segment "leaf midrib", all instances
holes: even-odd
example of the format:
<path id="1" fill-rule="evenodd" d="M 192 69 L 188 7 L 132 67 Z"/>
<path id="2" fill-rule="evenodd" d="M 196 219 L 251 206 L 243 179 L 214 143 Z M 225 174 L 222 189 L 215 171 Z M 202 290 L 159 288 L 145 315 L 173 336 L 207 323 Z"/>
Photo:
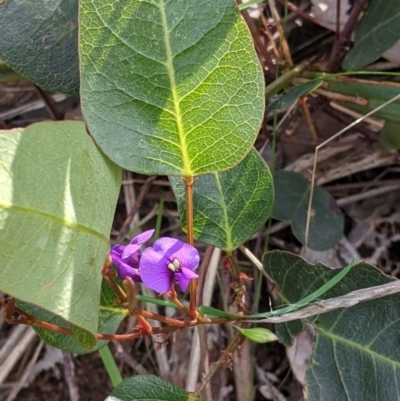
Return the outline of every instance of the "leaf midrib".
<path id="1" fill-rule="evenodd" d="M 9 210 L 13 210 L 29 214 L 40 216 L 51 220 L 61 225 L 71 228 L 86 232 L 96 237 L 109 244 L 109 239 L 101 233 L 91 228 L 76 222 L 47 213 L 43 211 L 35 209 L 17 205 L 7 204 L 0 204 L 0 209 Z"/>
<path id="2" fill-rule="evenodd" d="M 182 172 L 184 176 L 192 176 L 193 174 L 189 157 L 187 150 L 187 144 L 184 129 L 182 122 L 182 115 L 180 107 L 180 102 L 177 90 L 173 60 L 170 43 L 166 15 L 163 0 L 160 0 L 160 7 L 166 52 L 166 66 L 171 87 L 172 98 L 174 107 L 174 112 L 176 120 L 183 165 L 183 170 Z"/>
<path id="3" fill-rule="evenodd" d="M 370 40 L 370 37 L 374 37 L 376 32 L 380 31 L 383 28 L 381 27 L 385 27 L 389 24 L 393 23 L 393 20 L 395 20 L 399 17 L 400 13 L 395 13 L 392 17 L 377 24 L 374 28 L 370 29 L 368 29 L 368 33 L 365 34 L 358 42 L 358 44 L 362 43 L 368 40 Z"/>
<path id="4" fill-rule="evenodd" d="M 353 342 L 342 337 L 336 335 L 331 332 L 322 329 L 313 325 L 318 334 L 326 336 L 327 338 L 337 342 L 337 343 L 341 343 L 365 353 L 370 354 L 373 359 L 378 359 L 383 362 L 388 363 L 397 367 L 400 368 L 400 363 L 392 360 L 368 348 L 362 346 L 358 343 Z"/>

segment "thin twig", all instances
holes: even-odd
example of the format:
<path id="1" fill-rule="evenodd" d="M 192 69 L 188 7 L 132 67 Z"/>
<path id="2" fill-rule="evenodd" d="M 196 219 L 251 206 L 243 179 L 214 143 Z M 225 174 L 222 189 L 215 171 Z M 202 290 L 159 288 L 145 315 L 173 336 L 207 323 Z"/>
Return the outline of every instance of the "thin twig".
<path id="1" fill-rule="evenodd" d="M 388 105 L 394 102 L 400 98 L 400 92 L 399 94 L 379 106 L 368 113 L 347 126 L 315 148 L 312 177 L 311 182 L 310 195 L 309 199 L 307 215 L 305 233 L 305 240 L 303 250 L 306 251 L 307 247 L 308 238 L 311 218 L 311 213 L 312 203 L 314 191 L 316 171 L 318 152 L 321 148 L 335 139 L 362 121 L 366 118 L 374 114 Z"/>
<path id="2" fill-rule="evenodd" d="M 40 98 L 43 102 L 45 106 L 46 109 L 50 115 L 53 120 L 63 120 L 64 116 L 63 112 L 61 111 L 53 97 L 43 90 L 43 89 L 36 85 L 34 85 L 35 88 Z"/>
<path id="3" fill-rule="evenodd" d="M 205 374 L 208 374 L 209 370 L 208 361 L 208 353 L 206 337 L 206 333 L 204 325 L 199 325 L 194 331 L 194 337 L 189 362 L 188 375 L 186 381 L 186 391 L 194 391 L 198 383 L 198 374 L 201 361 L 202 363 L 202 369 Z M 210 306 L 216 277 L 216 271 L 220 261 L 221 249 L 208 246 L 200 269 L 200 278 L 202 278 L 202 282 L 198 284 L 197 292 L 198 305 Z M 211 387 L 207 385 L 206 390 L 207 394 L 211 394 Z M 212 401 L 212 397 L 207 398 Z"/>
<path id="4" fill-rule="evenodd" d="M 40 352 L 45 342 L 41 341 L 40 342 L 37 347 L 34 354 L 25 369 L 24 372 L 21 377 L 15 385 L 6 400 L 7 401 L 13 401 L 21 389 L 23 385 L 26 381 L 35 364 L 37 359 L 38 359 Z"/>
<path id="5" fill-rule="evenodd" d="M 203 259 L 199 269 L 199 277 L 197 285 L 197 302 L 196 300 L 197 305 L 203 305 L 203 291 L 207 274 L 210 262 L 213 254 L 214 248 L 214 247 L 209 245 L 207 247 L 203 257 Z"/>
<path id="6" fill-rule="evenodd" d="M 276 0 L 284 6 L 287 5 L 288 9 L 294 13 L 307 20 L 316 24 L 316 25 L 320 25 L 320 23 L 318 20 L 308 13 L 302 10 L 293 4 L 289 2 L 286 0 Z"/>
<path id="7" fill-rule="evenodd" d="M 135 373 L 140 374 L 144 374 L 148 373 L 146 369 L 130 355 L 123 349 L 122 345 L 117 341 L 113 342 L 116 348 L 116 358 L 121 361 L 122 361 L 132 368 Z"/>
<path id="8" fill-rule="evenodd" d="M 120 241 L 123 237 L 127 231 L 132 220 L 139 209 L 145 197 L 151 186 L 153 181 L 157 178 L 156 176 L 152 176 L 147 179 L 145 183 L 142 187 L 137 198 L 135 203 L 130 212 L 123 223 L 118 235 L 116 242 Z"/>
<path id="9" fill-rule="evenodd" d="M 360 15 L 367 3 L 367 0 L 354 0 L 354 4 L 349 15 L 349 17 L 343 29 L 338 38 L 336 38 L 330 57 L 328 65 L 328 70 L 331 72 L 335 72 L 339 69 L 341 61 L 346 53 L 346 50 L 345 50 L 351 39 L 351 35 L 358 21 Z"/>
<path id="10" fill-rule="evenodd" d="M 271 56 L 268 52 L 265 44 L 261 38 L 260 34 L 257 29 L 253 20 L 248 13 L 247 9 L 240 11 L 249 29 L 251 34 L 257 50 L 262 57 L 266 64 L 271 75 L 275 75 L 275 66 L 272 60 Z M 239 0 L 238 3 L 239 4 L 242 2 Z"/>
<path id="11" fill-rule="evenodd" d="M 293 312 L 280 316 L 275 316 L 263 319 L 243 319 L 242 322 L 257 323 L 281 323 L 301 319 L 334 311 L 334 310 L 342 308 L 348 308 L 356 305 L 362 302 L 368 301 L 386 296 L 395 294 L 400 292 L 400 280 L 394 280 L 390 282 L 379 286 L 371 287 L 353 291 L 345 295 L 334 298 L 319 301 L 301 310 Z"/>
<path id="12" fill-rule="evenodd" d="M 68 388 L 70 401 L 79 401 L 80 397 L 79 388 L 77 382 L 73 357 L 71 353 L 64 351 L 63 352 L 64 377 Z"/>
<path id="13" fill-rule="evenodd" d="M 205 378 L 202 383 L 197 389 L 194 395 L 198 397 L 201 393 L 207 384 L 218 370 L 222 364 L 230 364 L 232 355 L 244 341 L 244 336 L 240 332 L 236 332 L 236 333 L 231 340 L 227 347 L 223 352 L 218 360 L 213 366 L 210 372 Z"/>
<path id="14" fill-rule="evenodd" d="M 381 195 L 386 194 L 386 193 L 396 191 L 400 189 L 400 183 L 389 185 L 388 185 L 370 190 L 369 191 L 356 194 L 352 195 L 336 200 L 337 205 L 339 206 L 343 206 L 360 201 L 366 199 L 367 199 Z"/>
<path id="15" fill-rule="evenodd" d="M 290 52 L 289 46 L 285 37 L 285 35 L 282 26 L 281 27 L 280 17 L 276 9 L 276 5 L 275 0 L 268 0 L 269 7 L 273 18 L 280 36 L 280 42 L 286 61 L 289 66 L 293 66 L 294 65 Z"/>
<path id="16" fill-rule="evenodd" d="M 331 106 L 329 100 L 322 96 L 308 96 L 308 99 L 315 109 L 319 110 L 332 117 L 345 124 L 350 124 L 354 122 L 354 119 L 350 116 L 335 108 Z M 378 140 L 378 132 L 371 130 L 368 126 L 363 123 L 357 125 L 357 130 L 361 133 L 368 139 L 374 142 Z"/>

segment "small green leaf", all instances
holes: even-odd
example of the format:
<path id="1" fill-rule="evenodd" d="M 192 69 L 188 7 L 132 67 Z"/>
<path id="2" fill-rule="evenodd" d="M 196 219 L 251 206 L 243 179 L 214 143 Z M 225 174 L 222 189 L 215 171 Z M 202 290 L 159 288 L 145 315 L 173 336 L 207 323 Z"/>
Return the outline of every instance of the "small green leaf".
<path id="1" fill-rule="evenodd" d="M 398 28 L 400 23 L 400 2 L 397 0 L 386 0 L 383 5 L 380 0 L 370 0 L 366 11 L 361 19 L 357 24 L 354 34 L 354 46 L 346 56 L 341 66 L 346 70 L 357 70 L 375 61 L 386 51 L 395 45 L 400 40 L 400 33 Z"/>
<path id="2" fill-rule="evenodd" d="M 115 162 L 126 169 L 147 174 L 160 174 L 188 176 L 229 169 L 239 163 L 251 149 L 264 116 L 264 79 L 248 28 L 241 18 L 233 0 L 182 0 L 150 2 L 139 0 L 80 0 L 80 50 L 82 110 L 91 133 L 104 152 Z"/>
<path id="3" fill-rule="evenodd" d="M 105 401 L 200 401 L 200 399 L 188 393 L 176 386 L 156 376 L 150 375 L 138 375 L 127 379 L 117 386 L 106 399 Z"/>
<path id="4" fill-rule="evenodd" d="M 78 95 L 79 91 L 78 45 L 77 19 L 78 15 L 78 0 L 51 1 L 45 0 L 8 0 L 0 4 L 0 58 L 15 71 L 39 86 L 50 91 Z"/>
<path id="5" fill-rule="evenodd" d="M 90 350 L 90 349 L 94 347 L 96 343 L 96 336 L 91 333 L 75 325 L 71 324 L 70 327 L 72 331 L 74 339 L 82 346 L 86 349 Z"/>
<path id="6" fill-rule="evenodd" d="M 193 188 L 194 216 L 194 235 L 197 240 L 216 246 L 226 251 L 231 251 L 237 248 L 256 232 L 266 221 L 270 217 L 274 194 L 271 174 L 265 162 L 254 148 L 243 161 L 233 168 L 226 171 L 200 176 L 196 181 Z M 186 211 L 185 188 L 182 180 L 176 177 L 169 177 L 174 192 L 177 198 L 179 212 L 184 230 L 186 223 Z"/>
<path id="7" fill-rule="evenodd" d="M 303 84 L 298 85 L 291 89 L 287 92 L 283 94 L 271 97 L 270 101 L 268 105 L 267 110 L 269 112 L 282 109 L 291 104 L 299 98 L 308 94 L 312 92 L 320 86 L 322 85 L 323 81 L 322 79 L 317 79 L 315 80 L 309 81 Z"/>
<path id="8" fill-rule="evenodd" d="M 49 311 L 73 324 L 94 334 L 97 330 L 101 280 L 101 269 L 109 251 L 109 237 L 121 180 L 121 170 L 103 155 L 86 132 L 84 122 L 47 122 L 35 124 L 27 128 L 0 132 L 0 180 L 1 184 L 0 199 L 0 226 L 2 231 L 0 246 L 0 290 L 20 300 L 31 303 Z"/>
<path id="9" fill-rule="evenodd" d="M 399 401 L 400 387 L 397 379 L 400 375 L 400 352 L 398 336 L 400 329 L 400 293 L 389 296 L 361 303 L 351 308 L 341 309 L 306 319 L 277 325 L 276 333 L 286 344 L 290 344 L 293 335 L 297 335 L 308 323 L 314 327 L 316 336 L 312 357 L 306 376 L 307 399 L 311 401 L 331 401 L 344 400 L 348 401 L 371 400 Z M 264 260 L 265 271 L 277 285 L 280 303 L 290 304 L 321 287 L 337 274 L 337 270 L 319 264 L 314 267 L 298 256 L 283 251 L 274 251 L 266 254 Z M 343 279 L 320 297 L 323 299 L 334 298 L 356 290 L 385 284 L 393 280 L 374 267 L 365 263 L 359 263 L 351 269 Z"/>
<path id="10" fill-rule="evenodd" d="M 233 318 L 237 317 L 236 315 L 225 312 L 220 310 L 213 307 L 203 305 L 198 308 L 198 311 L 202 313 L 203 314 L 213 317 L 229 318 Z"/>
<path id="11" fill-rule="evenodd" d="M 274 177 L 275 195 L 275 202 L 272 214 L 274 218 L 281 220 L 292 220 L 292 230 L 297 239 L 303 244 L 305 240 L 305 232 L 310 192 L 310 184 L 307 179 L 296 173 L 287 171 L 280 171 L 275 173 Z M 320 250 L 329 249 L 338 242 L 342 235 L 344 223 L 343 217 L 340 210 L 333 199 L 330 194 L 319 186 L 315 186 L 311 211 L 311 216 L 308 241 L 308 245 L 311 249 Z"/>
<path id="12" fill-rule="evenodd" d="M 271 331 L 265 328 L 258 327 L 252 328 L 243 328 L 233 325 L 237 330 L 239 330 L 241 334 L 251 341 L 255 343 L 260 343 L 260 344 L 264 343 L 271 342 L 278 340 L 278 337 Z"/>

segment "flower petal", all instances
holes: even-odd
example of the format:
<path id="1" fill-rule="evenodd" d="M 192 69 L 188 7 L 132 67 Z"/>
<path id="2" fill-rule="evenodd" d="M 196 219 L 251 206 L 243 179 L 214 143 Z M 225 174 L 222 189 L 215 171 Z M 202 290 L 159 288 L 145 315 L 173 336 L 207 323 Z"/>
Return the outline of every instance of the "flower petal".
<path id="1" fill-rule="evenodd" d="M 125 247 L 126 246 L 118 244 L 114 246 L 113 247 L 110 252 L 110 256 L 113 264 L 118 265 L 121 259 L 121 256 Z"/>
<path id="2" fill-rule="evenodd" d="M 147 230 L 136 236 L 131 240 L 130 244 L 142 245 L 143 244 L 149 240 L 153 234 L 155 230 L 153 229 L 151 230 Z"/>
<path id="3" fill-rule="evenodd" d="M 121 259 L 123 262 L 135 268 L 139 268 L 139 261 L 141 252 L 140 247 L 141 249 L 141 245 L 137 244 L 131 244 L 126 246 L 122 254 Z"/>
<path id="4" fill-rule="evenodd" d="M 117 271 L 118 275 L 122 281 L 128 277 L 132 278 L 133 281 L 140 282 L 142 281 L 139 272 L 139 270 L 132 267 L 122 262 L 117 266 Z"/>
<path id="5" fill-rule="evenodd" d="M 148 287 L 159 293 L 167 293 L 171 288 L 173 273 L 168 268 L 168 264 L 169 262 L 165 255 L 154 250 L 153 248 L 149 247 L 144 250 L 140 260 L 140 274 L 144 284 Z"/>
<path id="6" fill-rule="evenodd" d="M 182 267 L 180 271 L 176 273 L 175 274 L 175 280 L 178 281 L 180 287 L 182 291 L 186 291 L 187 288 L 191 279 L 197 279 L 199 276 L 191 270 L 184 267 Z"/>
<path id="7" fill-rule="evenodd" d="M 154 247 L 155 251 L 165 255 L 166 258 L 171 262 L 176 258 L 180 263 L 180 265 L 185 267 L 191 270 L 195 270 L 199 266 L 200 258 L 198 252 L 196 248 L 188 244 L 173 238 L 165 237 L 159 239 L 154 243 Z"/>

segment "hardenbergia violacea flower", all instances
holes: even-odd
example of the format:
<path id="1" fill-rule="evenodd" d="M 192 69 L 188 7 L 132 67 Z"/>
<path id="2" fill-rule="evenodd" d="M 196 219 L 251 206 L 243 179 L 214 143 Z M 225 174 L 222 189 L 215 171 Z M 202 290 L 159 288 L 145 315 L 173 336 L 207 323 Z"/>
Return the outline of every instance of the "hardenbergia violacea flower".
<path id="1" fill-rule="evenodd" d="M 144 232 L 134 237 L 127 246 L 118 244 L 112 247 L 110 254 L 112 262 L 117 268 L 118 276 L 123 280 L 128 277 L 137 282 L 142 282 L 139 270 L 139 264 L 142 252 L 141 251 L 141 246 L 150 239 L 154 232 L 154 229 Z"/>
<path id="2" fill-rule="evenodd" d="M 177 281 L 182 291 L 186 290 L 191 279 L 195 279 L 199 277 L 194 271 L 198 268 L 200 259 L 198 252 L 193 246 L 176 239 L 164 237 L 157 240 L 152 247 L 146 248 L 143 252 L 140 259 L 140 273 L 143 283 L 148 287 L 159 293 L 165 293 L 171 290 L 172 283 Z"/>

